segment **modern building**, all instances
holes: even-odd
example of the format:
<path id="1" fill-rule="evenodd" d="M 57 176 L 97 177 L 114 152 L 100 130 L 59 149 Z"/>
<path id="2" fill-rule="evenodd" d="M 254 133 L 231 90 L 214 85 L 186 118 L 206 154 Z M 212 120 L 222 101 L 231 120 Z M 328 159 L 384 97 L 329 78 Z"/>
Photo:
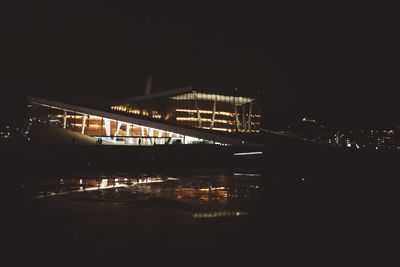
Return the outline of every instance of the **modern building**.
<path id="1" fill-rule="evenodd" d="M 159 93 L 141 96 L 123 100 L 115 103 L 110 107 L 114 110 L 121 111 L 131 114 L 139 115 L 172 123 L 180 124 L 198 128 L 221 131 L 232 132 L 258 132 L 260 129 L 260 109 L 258 104 L 254 98 L 249 97 L 229 95 L 218 93 L 211 89 L 189 86 Z"/>
<path id="2" fill-rule="evenodd" d="M 122 100 L 103 107 L 89 107 L 40 98 L 30 97 L 31 116 L 26 127 L 26 135 L 29 135 L 29 130 L 33 124 L 41 123 L 51 127 L 57 128 L 76 134 L 70 142 L 74 142 L 81 136 L 89 137 L 95 142 L 100 142 L 104 144 L 139 145 L 193 144 L 242 145 L 257 145 L 242 136 L 259 131 L 260 127 L 260 112 L 256 99 L 248 97 L 225 95 L 211 92 L 211 90 L 191 87 L 186 87 Z"/>

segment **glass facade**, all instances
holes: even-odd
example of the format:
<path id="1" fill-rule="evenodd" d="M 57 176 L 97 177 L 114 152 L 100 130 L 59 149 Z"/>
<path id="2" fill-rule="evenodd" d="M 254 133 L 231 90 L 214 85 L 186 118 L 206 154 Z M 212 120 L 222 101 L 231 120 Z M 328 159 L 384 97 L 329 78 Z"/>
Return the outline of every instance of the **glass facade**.
<path id="1" fill-rule="evenodd" d="M 111 109 L 118 111 L 135 115 L 148 117 L 152 119 L 163 120 L 173 123 L 199 128 L 229 132 L 245 132 L 243 133 L 258 132 L 260 129 L 260 109 L 258 104 L 255 99 L 241 96 L 232 96 L 204 93 L 192 91 L 166 97 L 152 98 L 146 100 L 134 101 L 125 104 L 113 105 Z"/>
<path id="2" fill-rule="evenodd" d="M 215 144 L 222 144 L 194 137 L 137 124 L 94 115 L 65 109 L 58 107 L 35 103 L 31 107 L 30 123 L 41 123 L 79 133 L 93 138 L 101 144 L 139 145 L 145 145 L 149 146 L 154 145 L 177 144 L 196 144 L 200 143 Z"/>

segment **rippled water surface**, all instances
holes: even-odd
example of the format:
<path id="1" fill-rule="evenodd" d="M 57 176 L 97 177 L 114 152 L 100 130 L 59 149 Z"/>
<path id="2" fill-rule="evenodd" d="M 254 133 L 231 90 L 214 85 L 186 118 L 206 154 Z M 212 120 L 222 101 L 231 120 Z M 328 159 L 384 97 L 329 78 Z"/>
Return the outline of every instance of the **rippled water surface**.
<path id="1" fill-rule="evenodd" d="M 26 180 L 19 185 L 26 201 L 34 201 L 40 199 L 60 198 L 68 200 L 107 202 L 117 202 L 130 203 L 158 201 L 172 201 L 184 208 L 195 218 L 204 218 L 225 217 L 249 215 L 253 212 L 253 207 L 260 195 L 260 184 L 261 174 L 255 173 L 215 173 L 213 174 L 178 174 L 173 175 L 143 174 L 112 176 L 72 178 L 58 177 L 36 180 Z"/>
<path id="2" fill-rule="evenodd" d="M 81 266 L 125 266 L 133 264 L 139 266 L 324 266 L 323 262 L 329 259 L 330 266 L 358 266 L 359 261 L 366 263 L 372 261 L 367 256 L 379 255 L 376 266 L 387 266 L 397 258 L 397 247 L 390 245 L 400 237 L 398 210 L 400 206 L 400 181 L 397 174 L 383 177 L 377 173 L 348 171 L 311 173 L 280 169 L 276 171 L 253 172 L 211 171 L 198 171 L 159 173 L 126 173 L 67 175 L 25 176 L 4 178 L 4 193 L 8 208 L 1 221 L 6 224 L 6 239 L 13 251 L 24 256 L 12 259 L 27 264 L 33 263 L 54 266 L 76 266 L 79 261 Z M 353 261 L 344 261 L 349 253 Z"/>

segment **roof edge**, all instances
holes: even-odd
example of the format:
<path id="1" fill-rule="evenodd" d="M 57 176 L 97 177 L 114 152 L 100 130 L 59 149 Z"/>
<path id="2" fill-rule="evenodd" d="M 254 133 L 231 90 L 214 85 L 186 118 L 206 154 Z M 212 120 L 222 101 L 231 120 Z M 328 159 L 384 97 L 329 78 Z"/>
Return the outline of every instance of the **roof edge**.
<path id="1" fill-rule="evenodd" d="M 129 102 L 139 101 L 144 100 L 172 95 L 189 92 L 193 90 L 193 86 L 189 86 L 185 87 L 181 87 L 164 91 L 159 92 L 150 94 L 151 95 L 144 95 L 128 98 L 123 99 L 109 103 L 109 105 L 114 105 L 125 104 Z"/>

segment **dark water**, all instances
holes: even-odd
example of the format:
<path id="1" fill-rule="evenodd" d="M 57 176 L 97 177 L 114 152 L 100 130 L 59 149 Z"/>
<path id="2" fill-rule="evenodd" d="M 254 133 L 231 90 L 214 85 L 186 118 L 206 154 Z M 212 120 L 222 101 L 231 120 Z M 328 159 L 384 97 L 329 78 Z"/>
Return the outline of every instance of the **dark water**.
<path id="1" fill-rule="evenodd" d="M 395 173 L 381 177 L 378 172 L 356 170 L 326 171 L 314 173 L 296 170 L 270 170 L 259 171 L 187 171 L 156 173 L 113 173 L 61 175 L 26 175 L 10 176 L 4 180 L 3 197 L 7 207 L 3 210 L 4 240 L 7 248 L 4 252 L 14 265 L 63 266 L 230 266 L 357 266 L 362 265 L 397 266 L 400 231 L 400 177 Z"/>
<path id="2" fill-rule="evenodd" d="M 178 207 L 184 208 L 195 218 L 211 218 L 249 215 L 254 212 L 254 208 L 260 196 L 260 173 L 217 173 L 208 174 L 186 174 L 182 173 L 173 175 L 147 174 L 120 175 L 114 176 L 70 178 L 57 177 L 57 179 L 45 178 L 47 179 L 21 181 L 19 186 L 25 202 L 32 202 L 39 199 L 62 198 L 60 199 L 102 202 L 135 203 L 150 203 L 155 201 L 173 203 Z"/>

